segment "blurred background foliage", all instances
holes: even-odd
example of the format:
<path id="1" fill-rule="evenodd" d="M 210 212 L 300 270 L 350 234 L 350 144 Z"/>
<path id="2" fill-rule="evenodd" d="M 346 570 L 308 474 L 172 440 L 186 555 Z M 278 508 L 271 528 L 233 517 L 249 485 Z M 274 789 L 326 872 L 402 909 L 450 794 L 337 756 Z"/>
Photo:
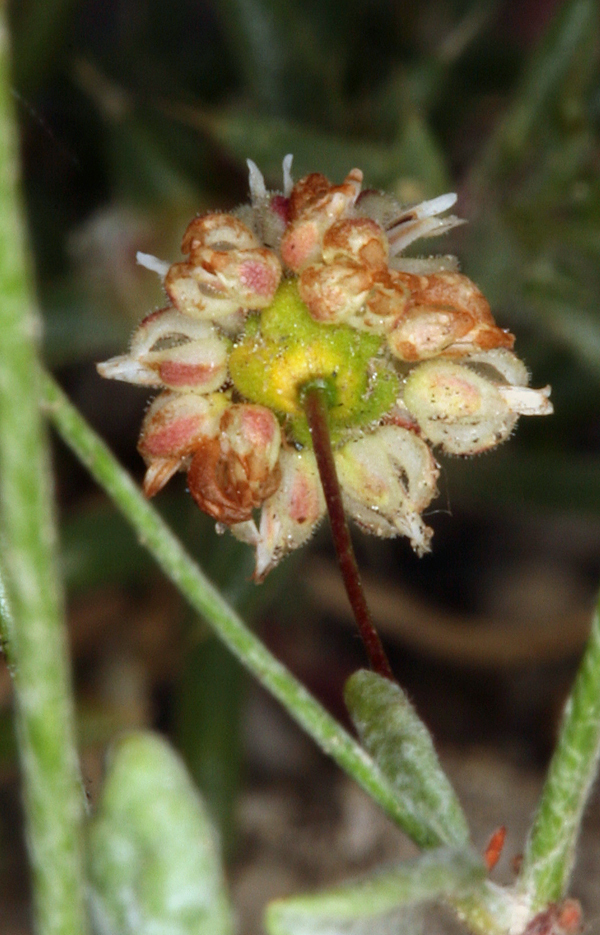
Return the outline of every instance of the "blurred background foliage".
<path id="1" fill-rule="evenodd" d="M 248 156 L 257 162 L 272 187 L 281 185 L 281 157 L 294 153 L 294 177 L 319 169 L 338 182 L 355 164 L 363 169 L 367 186 L 386 188 L 408 203 L 456 189 L 465 225 L 432 249 L 459 254 L 463 270 L 487 293 L 499 323 L 517 332 L 517 350 L 532 369 L 534 385 L 553 384 L 554 418 L 527 421 L 500 451 L 471 461 L 445 459 L 433 557 L 418 562 L 403 543 L 358 542 L 362 560 L 382 590 L 404 579 L 426 600 L 419 612 L 425 628 L 442 606 L 472 617 L 469 632 L 487 630 L 486 615 L 528 623 L 530 616 L 572 614 L 575 635 L 564 651 L 569 660 L 581 645 L 584 626 L 576 615 L 598 580 L 600 529 L 600 41 L 597 0 L 301 0 L 13 0 L 14 91 L 21 123 L 25 197 L 40 300 L 45 318 L 44 352 L 77 403 L 137 477 L 143 468 L 134 446 L 146 396 L 130 386 L 102 384 L 92 364 L 124 348 L 135 322 L 163 301 L 155 277 L 134 264 L 137 249 L 176 261 L 182 231 L 195 212 L 232 207 L 246 198 Z M 98 750 L 114 732 L 129 724 L 150 723 L 169 731 L 183 751 L 229 841 L 240 758 L 240 713 L 245 690 L 237 667 L 157 577 L 123 521 L 95 492 L 81 469 L 57 446 L 57 480 L 63 523 L 63 561 L 69 595 L 84 750 Z M 301 555 L 291 559 L 258 590 L 250 580 L 252 555 L 232 539 L 216 536 L 177 483 L 157 503 L 201 562 L 247 616 L 259 621 L 272 644 L 336 710 L 343 676 L 362 660 L 346 631 L 331 645 L 318 635 L 307 649 L 307 636 L 319 614 Z M 451 711 L 438 712 L 440 673 L 435 647 L 424 651 L 434 666 L 428 676 L 419 640 L 412 656 L 410 632 L 389 626 L 388 638 L 398 640 L 398 669 L 440 733 L 453 722 L 450 739 L 464 740 Z M 7 681 L 4 686 L 0 757 L 9 774 L 12 762 Z M 314 543 L 323 563 L 329 562 L 326 533 Z M 547 730 L 535 755 L 545 755 L 552 738 Z M 398 594 L 398 619 L 413 612 Z M 533 571 L 534 583 L 516 575 L 521 565 Z M 495 661 L 482 656 L 483 683 Z M 482 685 L 473 674 L 470 688 L 481 696 Z M 529 596 L 514 611 L 520 586 Z M 438 625 L 462 626 L 442 615 Z"/>

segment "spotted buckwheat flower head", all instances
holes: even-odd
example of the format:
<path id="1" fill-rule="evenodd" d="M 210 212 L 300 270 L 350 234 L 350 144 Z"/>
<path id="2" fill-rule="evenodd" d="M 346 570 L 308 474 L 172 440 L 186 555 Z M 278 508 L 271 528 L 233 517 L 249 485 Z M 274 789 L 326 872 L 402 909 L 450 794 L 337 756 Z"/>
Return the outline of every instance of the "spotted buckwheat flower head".
<path id="1" fill-rule="evenodd" d="M 519 416 L 550 414 L 549 389 L 531 390 L 526 366 L 513 353 L 514 336 L 496 325 L 485 297 L 448 256 L 412 260 L 401 253 L 413 241 L 442 234 L 462 221 L 447 213 L 457 198 L 450 194 L 407 208 L 388 195 L 362 188 L 362 172 L 354 168 L 339 186 L 316 172 L 292 184 L 290 156 L 284 159 L 284 192 L 269 192 L 257 167 L 249 161 L 251 202 L 232 213 L 212 213 L 193 219 L 181 242 L 185 261 L 171 265 L 142 254 L 137 260 L 162 277 L 169 304 L 144 319 L 132 337 L 129 352 L 97 366 L 103 376 L 161 389 L 145 415 L 138 448 L 147 465 L 143 490 L 153 497 L 178 470 L 187 472 L 189 490 L 200 508 L 256 550 L 256 577 L 260 580 L 284 555 L 307 541 L 327 509 L 303 404 L 306 388 L 318 385 L 327 398 L 329 431 L 346 511 L 362 529 L 382 537 L 406 535 L 419 555 L 428 550 L 432 532 L 422 517 L 437 493 L 438 466 L 431 449 L 466 456 L 490 449 L 509 436 Z"/>

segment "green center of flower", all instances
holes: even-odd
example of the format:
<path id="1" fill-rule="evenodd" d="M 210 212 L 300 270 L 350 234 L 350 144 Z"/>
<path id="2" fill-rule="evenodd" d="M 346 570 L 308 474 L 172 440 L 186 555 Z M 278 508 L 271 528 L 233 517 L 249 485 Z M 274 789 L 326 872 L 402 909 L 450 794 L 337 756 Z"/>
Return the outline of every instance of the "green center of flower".
<path id="1" fill-rule="evenodd" d="M 249 317 L 245 332 L 230 354 L 229 369 L 234 385 L 244 398 L 269 408 L 285 419 L 295 440 L 304 445 L 310 445 L 310 436 L 302 404 L 303 391 L 316 381 L 326 389 L 329 405 L 329 424 L 333 443 L 339 444 L 345 440 L 350 430 L 365 426 L 376 421 L 391 408 L 399 394 L 399 380 L 383 355 L 383 338 L 345 326 L 316 323 L 299 297 L 296 282 L 290 279 L 281 284 L 271 305 L 260 313 Z"/>

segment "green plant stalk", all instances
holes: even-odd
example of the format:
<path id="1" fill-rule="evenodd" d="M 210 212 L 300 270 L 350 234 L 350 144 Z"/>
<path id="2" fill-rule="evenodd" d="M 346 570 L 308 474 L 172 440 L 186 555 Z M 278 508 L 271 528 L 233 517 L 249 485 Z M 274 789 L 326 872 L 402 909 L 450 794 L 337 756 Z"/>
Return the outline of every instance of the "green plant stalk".
<path id="1" fill-rule="evenodd" d="M 534 822 L 526 846 L 517 888 L 530 901 L 533 912 L 543 910 L 548 904 L 565 896 L 575 859 L 575 851 L 584 809 L 593 782 L 596 776 L 600 754 L 600 601 L 593 616 L 590 637 L 571 694 L 567 702 L 557 745 L 547 776 Z"/>
<path id="2" fill-rule="evenodd" d="M 32 867 L 36 925 L 39 935 L 77 935 L 86 931 L 82 869 L 82 832 L 84 800 L 78 773 L 66 635 L 56 566 L 55 533 L 47 442 L 39 407 L 40 376 L 34 337 L 39 331 L 28 266 L 18 191 L 18 151 L 10 88 L 9 46 L 4 3 L 0 11 L 0 323 L 2 342 L 0 365 L 0 504 L 2 527 L 2 635 L 14 682 L 17 738 L 23 786 L 27 840 Z"/>

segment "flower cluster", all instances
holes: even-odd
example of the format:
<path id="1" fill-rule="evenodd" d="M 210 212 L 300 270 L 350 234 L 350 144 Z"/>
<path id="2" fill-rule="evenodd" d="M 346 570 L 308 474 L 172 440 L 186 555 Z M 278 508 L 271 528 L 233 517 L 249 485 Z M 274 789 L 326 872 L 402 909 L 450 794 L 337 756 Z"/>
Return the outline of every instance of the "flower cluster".
<path id="1" fill-rule="evenodd" d="M 437 493 L 438 467 L 430 446 L 452 454 L 469 455 L 489 449 L 508 437 L 520 414 L 549 414 L 549 389 L 529 389 L 527 367 L 512 353 L 513 335 L 496 326 L 484 295 L 458 270 L 455 258 L 410 259 L 400 255 L 412 241 L 441 234 L 461 222 L 447 213 L 457 198 L 450 194 L 406 209 L 390 196 L 362 188 L 362 173 L 356 168 L 337 186 L 316 172 L 292 184 L 291 157 L 285 157 L 283 193 L 269 192 L 257 167 L 249 161 L 251 202 L 230 214 L 212 213 L 193 219 L 181 243 L 186 262 L 170 265 L 143 254 L 137 260 L 162 276 L 169 303 L 143 320 L 133 335 L 129 352 L 97 366 L 103 376 L 162 389 L 146 413 L 138 446 L 147 466 L 143 490 L 151 497 L 179 470 L 186 471 L 190 491 L 200 508 L 256 549 L 256 578 L 260 579 L 288 552 L 306 542 L 326 511 L 303 404 L 305 389 L 318 384 L 327 395 L 329 426 L 346 511 L 361 528 L 380 536 L 407 535 L 418 554 L 427 551 L 432 533 L 421 517 Z"/>

